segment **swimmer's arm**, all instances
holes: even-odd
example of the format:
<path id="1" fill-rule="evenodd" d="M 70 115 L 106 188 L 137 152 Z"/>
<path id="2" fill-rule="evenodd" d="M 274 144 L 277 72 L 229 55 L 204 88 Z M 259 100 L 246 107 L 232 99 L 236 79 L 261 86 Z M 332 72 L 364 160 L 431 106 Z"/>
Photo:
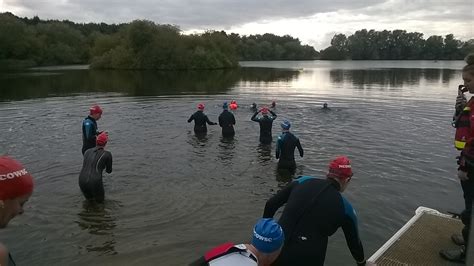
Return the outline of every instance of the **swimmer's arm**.
<path id="1" fill-rule="evenodd" d="M 259 119 L 255 117 L 257 116 L 259 111 L 255 111 L 255 112 L 251 118 L 252 121 L 259 122 Z"/>
<path id="2" fill-rule="evenodd" d="M 282 205 L 286 203 L 296 182 L 291 182 L 290 184 L 281 190 L 267 201 L 265 205 L 263 216 L 263 218 L 273 218 L 273 217 L 276 212 Z"/>
<path id="3" fill-rule="evenodd" d="M 277 114 L 271 110 L 268 111 L 272 114 L 272 120 L 275 120 L 277 118 Z"/>
<path id="4" fill-rule="evenodd" d="M 298 138 L 296 144 L 301 158 L 302 157 L 303 157 L 304 152 L 300 142 Z"/>
<path id="5" fill-rule="evenodd" d="M 112 171 L 112 155 L 109 151 L 106 162 L 106 171 L 107 173 L 111 173 Z"/>
<path id="6" fill-rule="evenodd" d="M 194 119 L 194 115 L 193 113 L 187 121 L 189 123 Z"/>

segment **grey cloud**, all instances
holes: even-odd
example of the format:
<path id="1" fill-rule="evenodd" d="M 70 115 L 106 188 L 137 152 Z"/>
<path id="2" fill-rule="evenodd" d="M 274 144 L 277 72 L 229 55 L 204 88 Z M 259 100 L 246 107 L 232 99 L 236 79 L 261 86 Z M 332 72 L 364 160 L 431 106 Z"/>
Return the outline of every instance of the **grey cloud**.
<path id="1" fill-rule="evenodd" d="M 400 19 L 407 19 L 423 21 L 467 21 L 474 22 L 472 10 L 474 3 L 472 0 L 453 0 L 448 2 L 435 0 L 419 0 L 415 1 L 411 0 L 395 0 L 368 7 L 362 10 L 363 14 L 371 16 L 377 16 L 378 18 L 390 20 L 399 18 Z"/>
<path id="2" fill-rule="evenodd" d="M 113 23 L 128 22 L 134 19 L 147 19 L 164 24 L 175 24 L 180 26 L 184 29 L 189 28 L 223 28 L 255 21 L 267 20 L 279 18 L 294 18 L 308 16 L 317 13 L 335 11 L 341 9 L 352 10 L 370 6 L 381 1 L 375 0 L 368 0 L 357 2 L 350 0 L 304 0 L 300 1 L 278 0 L 208 0 L 202 1 L 180 0 L 171 1 L 131 0 L 110 0 L 106 1 L 78 0 L 61 1 L 55 0 L 4 0 L 5 5 L 21 7 L 27 10 L 20 16 L 32 16 L 37 15 L 42 18 L 68 19 L 78 22 L 90 22 L 88 21 Z"/>
<path id="3" fill-rule="evenodd" d="M 295 26 L 290 34 L 308 44 L 313 45 L 319 49 L 326 47 L 335 33 L 351 34 L 356 30 L 363 28 L 381 30 L 404 29 L 408 31 L 417 31 L 425 34 L 425 38 L 431 35 L 442 35 L 450 33 L 454 33 L 456 37 L 466 40 L 474 37 L 473 0 L 451 0 L 448 5 L 445 1 L 433 0 L 367 0 L 363 1 L 347 0 L 303 0 L 299 1 L 279 0 L 206 0 L 197 2 L 190 0 L 163 0 L 157 1 L 143 0 L 3 0 L 3 5 L 17 11 L 16 15 L 30 17 L 37 15 L 43 19 L 67 19 L 77 22 L 95 22 L 118 23 L 129 22 L 135 19 L 147 19 L 162 24 L 174 24 L 185 30 L 213 29 L 218 30 L 231 30 L 247 23 L 269 21 L 280 19 L 304 19 L 318 18 L 324 25 L 332 25 L 327 29 L 323 29 L 325 36 L 313 37 L 307 32 L 309 28 Z"/>

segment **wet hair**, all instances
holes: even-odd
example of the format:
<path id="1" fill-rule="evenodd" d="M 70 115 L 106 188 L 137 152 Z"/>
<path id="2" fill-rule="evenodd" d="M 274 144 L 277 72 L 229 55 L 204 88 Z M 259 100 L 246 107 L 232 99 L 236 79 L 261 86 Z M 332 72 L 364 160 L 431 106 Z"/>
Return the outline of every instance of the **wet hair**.
<path id="1" fill-rule="evenodd" d="M 467 65 L 463 67 L 462 71 L 464 72 L 468 72 L 472 75 L 474 75 L 474 53 L 469 53 L 464 59 L 464 60 L 467 64 Z"/>

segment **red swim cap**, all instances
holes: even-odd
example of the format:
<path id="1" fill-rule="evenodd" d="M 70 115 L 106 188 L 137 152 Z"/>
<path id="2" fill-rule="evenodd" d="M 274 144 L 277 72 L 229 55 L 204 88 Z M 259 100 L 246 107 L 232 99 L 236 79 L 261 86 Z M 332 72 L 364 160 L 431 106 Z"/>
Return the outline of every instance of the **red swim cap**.
<path id="1" fill-rule="evenodd" d="M 350 160 L 345 156 L 340 156 L 330 162 L 329 167 L 329 171 L 328 176 L 331 177 L 335 177 L 341 179 L 346 179 L 350 177 L 352 177 L 353 174 Z"/>
<path id="2" fill-rule="evenodd" d="M 205 106 L 204 104 L 200 103 L 197 105 L 197 108 L 200 110 L 204 110 Z"/>
<path id="3" fill-rule="evenodd" d="M 12 199 L 31 193 L 33 190 L 33 178 L 21 164 L 15 160 L 10 158 L 6 156 L 0 156 L 0 200 Z"/>
<path id="4" fill-rule="evenodd" d="M 90 115 L 98 114 L 102 114 L 103 111 L 102 110 L 99 105 L 95 105 L 91 107 L 90 108 Z"/>
<path id="5" fill-rule="evenodd" d="M 103 132 L 99 134 L 96 139 L 96 144 L 99 146 L 104 146 L 106 145 L 108 140 L 108 136 L 107 133 Z"/>
<path id="6" fill-rule="evenodd" d="M 264 115 L 269 113 L 269 111 L 267 107 L 263 107 L 261 110 L 261 113 Z"/>

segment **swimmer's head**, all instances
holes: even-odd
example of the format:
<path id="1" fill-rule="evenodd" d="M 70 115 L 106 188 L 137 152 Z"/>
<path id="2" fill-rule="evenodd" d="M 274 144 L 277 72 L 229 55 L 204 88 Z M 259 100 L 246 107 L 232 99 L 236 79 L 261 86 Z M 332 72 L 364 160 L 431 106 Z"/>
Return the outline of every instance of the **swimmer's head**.
<path id="1" fill-rule="evenodd" d="M 34 185 L 33 178 L 30 174 L 18 161 L 6 156 L 1 156 L 0 159 L 0 228 L 6 227 L 11 219 L 18 215 L 23 213 L 23 206 L 32 194 Z"/>

